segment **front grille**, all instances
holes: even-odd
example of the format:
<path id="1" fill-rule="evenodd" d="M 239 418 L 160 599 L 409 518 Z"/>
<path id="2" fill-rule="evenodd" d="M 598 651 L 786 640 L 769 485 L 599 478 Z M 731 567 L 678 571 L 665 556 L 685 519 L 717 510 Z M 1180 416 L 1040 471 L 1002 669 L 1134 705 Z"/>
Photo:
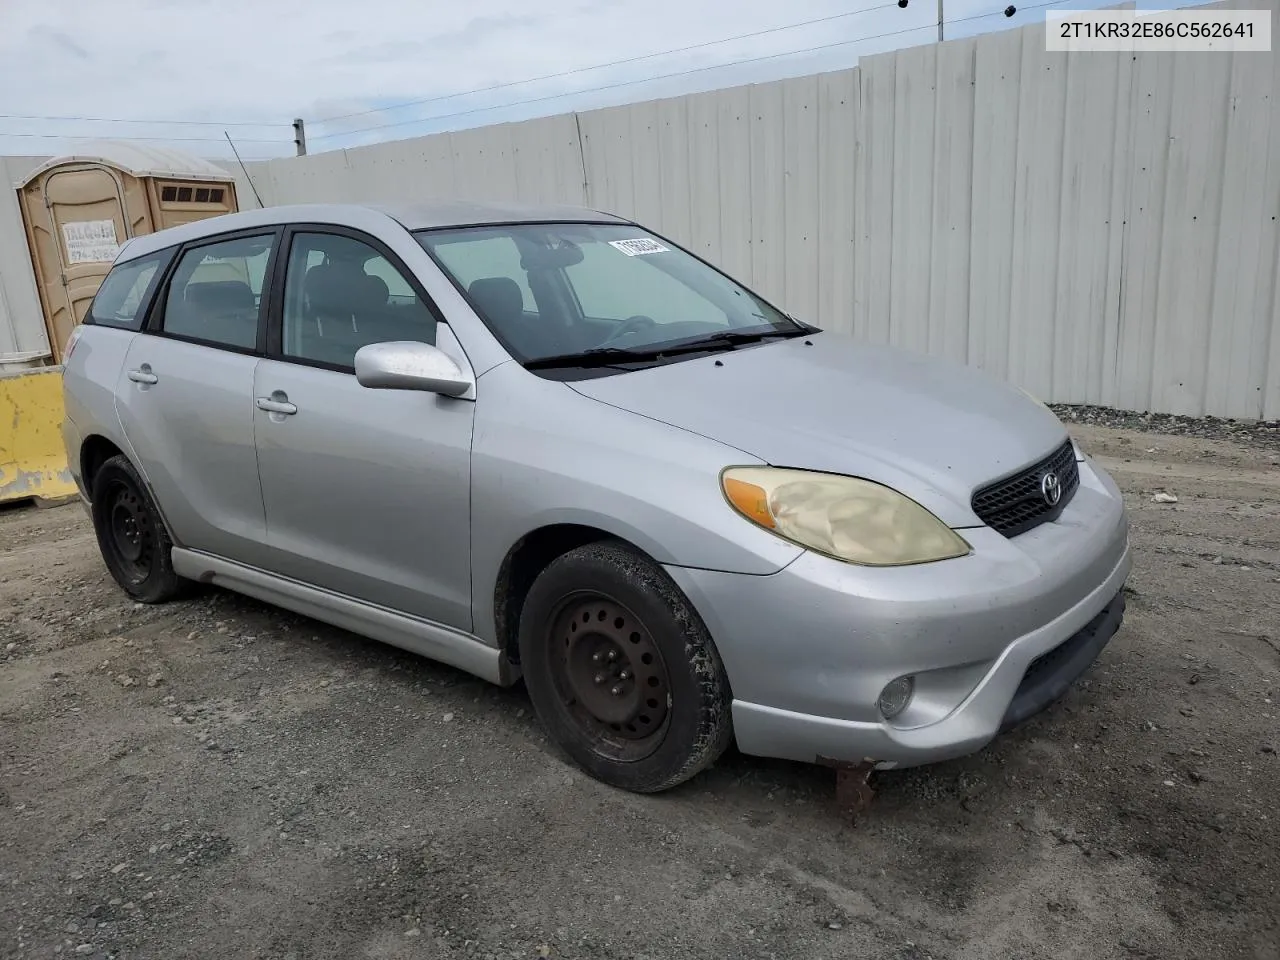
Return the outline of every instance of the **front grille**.
<path id="1" fill-rule="evenodd" d="M 1013 537 L 1059 516 L 1074 495 L 1079 485 L 1079 473 L 1072 444 L 1069 440 L 1051 454 L 1035 464 L 1011 476 L 980 489 L 972 496 L 972 508 L 982 522 L 1007 537 Z M 1043 478 L 1050 472 L 1057 474 L 1061 489 L 1061 497 L 1055 505 L 1048 503 L 1042 491 Z"/>

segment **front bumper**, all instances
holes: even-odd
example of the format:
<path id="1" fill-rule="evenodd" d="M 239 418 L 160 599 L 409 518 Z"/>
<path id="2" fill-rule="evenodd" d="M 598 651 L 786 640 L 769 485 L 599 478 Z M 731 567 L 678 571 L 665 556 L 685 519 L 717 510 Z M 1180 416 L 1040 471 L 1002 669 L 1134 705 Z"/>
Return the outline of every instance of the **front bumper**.
<path id="1" fill-rule="evenodd" d="M 986 528 L 960 531 L 974 548 L 969 557 L 912 567 L 881 569 L 851 566 L 807 552 L 776 575 L 749 576 L 668 566 L 668 570 L 702 615 L 720 651 L 734 692 L 733 717 L 738 746 L 744 753 L 813 762 L 817 760 L 872 761 L 882 768 L 923 764 L 970 753 L 1057 698 L 1093 660 L 1118 627 L 1123 614 L 1123 585 L 1131 567 L 1127 521 L 1115 483 L 1086 461 L 1080 464 L 1081 486 L 1061 517 L 1010 540 Z M 915 677 L 915 693 L 909 707 L 891 721 L 880 716 L 876 701 L 887 682 L 907 674 Z"/>

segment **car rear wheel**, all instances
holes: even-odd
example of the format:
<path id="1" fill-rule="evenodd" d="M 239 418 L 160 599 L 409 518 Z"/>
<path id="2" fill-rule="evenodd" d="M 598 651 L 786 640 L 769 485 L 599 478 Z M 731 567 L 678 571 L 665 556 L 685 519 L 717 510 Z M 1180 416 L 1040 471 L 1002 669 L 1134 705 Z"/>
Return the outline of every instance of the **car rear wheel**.
<path id="1" fill-rule="evenodd" d="M 139 475 L 125 456 L 117 455 L 102 464 L 93 479 L 91 512 L 101 553 L 112 577 L 134 599 L 147 603 L 160 603 L 180 595 L 189 583 L 174 572 L 171 561 L 172 543 Z"/>
<path id="2" fill-rule="evenodd" d="M 616 542 L 599 542 L 580 547 L 553 561 L 533 583 L 522 610 L 519 641 L 522 668 L 534 709 L 554 741 L 588 774 L 611 785 L 643 793 L 663 791 L 699 773 L 721 755 L 732 738 L 729 686 L 720 657 L 700 617 L 662 568 L 633 549 Z"/>

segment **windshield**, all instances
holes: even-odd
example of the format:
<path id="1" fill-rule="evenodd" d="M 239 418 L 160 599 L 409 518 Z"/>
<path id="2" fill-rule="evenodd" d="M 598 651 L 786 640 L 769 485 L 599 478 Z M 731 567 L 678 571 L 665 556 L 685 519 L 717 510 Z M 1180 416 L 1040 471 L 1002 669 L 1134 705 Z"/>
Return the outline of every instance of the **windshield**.
<path id="1" fill-rule="evenodd" d="M 808 330 L 693 256 L 635 226 L 580 223 L 533 223 L 416 232 L 418 241 L 464 293 L 483 320 L 517 360 L 525 363 L 606 351 L 623 363 L 633 354 L 653 361 L 677 358 L 655 356 L 659 350 L 707 343 L 746 342 L 746 333 L 761 336 L 797 335 Z"/>

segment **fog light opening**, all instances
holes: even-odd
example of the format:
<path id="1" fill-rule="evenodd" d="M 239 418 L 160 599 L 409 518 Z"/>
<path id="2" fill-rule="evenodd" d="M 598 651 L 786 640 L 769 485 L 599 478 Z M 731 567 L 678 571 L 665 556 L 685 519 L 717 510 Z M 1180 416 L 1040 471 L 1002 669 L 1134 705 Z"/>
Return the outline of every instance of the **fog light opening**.
<path id="1" fill-rule="evenodd" d="M 910 702 L 914 691 L 914 676 L 905 676 L 892 681 L 885 686 L 879 696 L 878 703 L 879 710 L 885 719 L 892 719 L 903 711 Z"/>

